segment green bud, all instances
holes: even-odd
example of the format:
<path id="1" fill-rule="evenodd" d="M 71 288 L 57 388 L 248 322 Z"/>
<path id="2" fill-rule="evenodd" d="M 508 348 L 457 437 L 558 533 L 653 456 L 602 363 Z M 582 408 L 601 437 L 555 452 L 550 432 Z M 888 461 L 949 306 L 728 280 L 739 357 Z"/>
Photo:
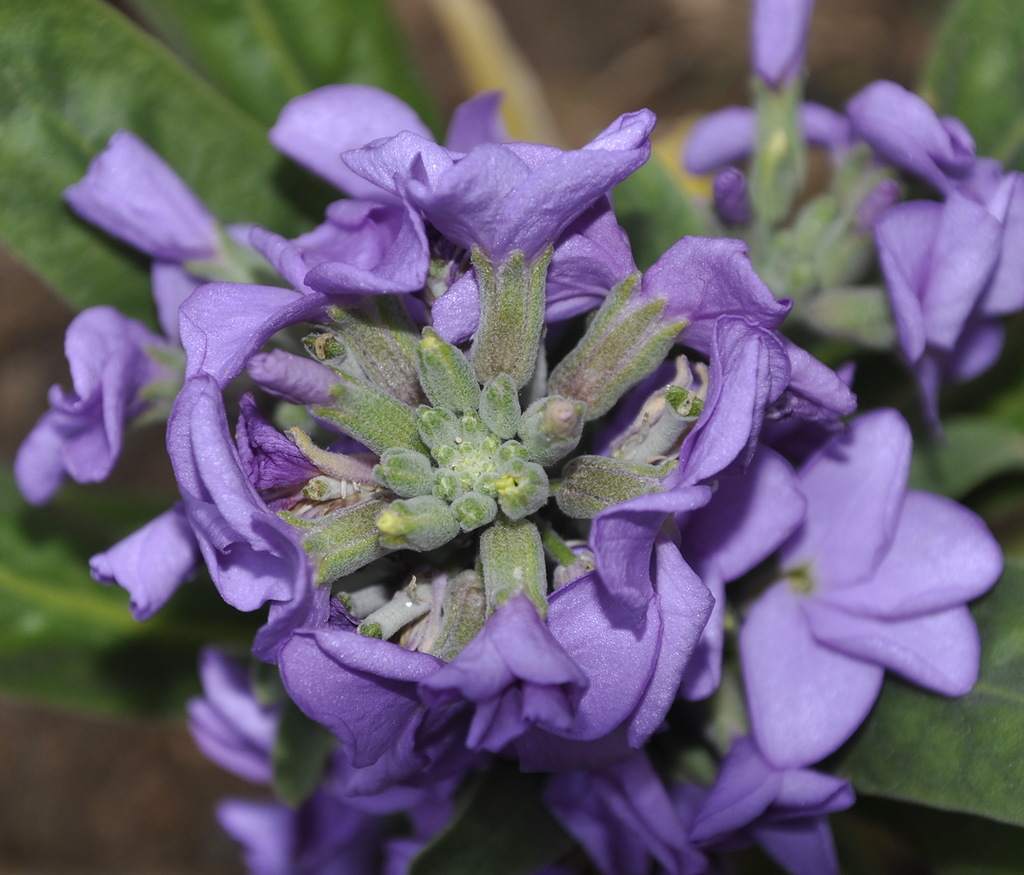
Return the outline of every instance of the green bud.
<path id="1" fill-rule="evenodd" d="M 487 483 L 493 490 L 502 511 L 510 520 L 516 520 L 535 512 L 546 504 L 550 496 L 550 485 L 547 475 L 542 467 L 536 463 L 514 460 L 503 467 L 497 477 Z"/>
<path id="2" fill-rule="evenodd" d="M 359 306 L 351 309 L 332 308 L 330 314 L 337 324 L 337 330 L 351 353 L 358 361 L 369 382 L 395 398 L 409 405 L 415 405 L 425 400 L 419 381 L 416 364 L 417 331 L 406 310 L 401 295 L 373 295 L 367 297 Z"/>
<path id="3" fill-rule="evenodd" d="M 492 433 L 504 440 L 512 438 L 518 431 L 521 412 L 517 388 L 511 378 L 506 374 L 499 374 L 484 385 L 480 397 L 479 414 Z"/>
<path id="4" fill-rule="evenodd" d="M 519 430 L 521 440 L 531 459 L 545 466 L 553 464 L 573 450 L 579 442 L 583 430 L 586 405 L 579 401 L 556 396 L 539 399 L 528 407 L 521 419 Z"/>
<path id="5" fill-rule="evenodd" d="M 663 361 L 679 333 L 686 325 L 685 321 L 666 322 L 661 316 L 666 302 L 656 299 L 631 307 L 628 299 L 640 275 L 635 274 L 618 286 L 602 305 L 581 341 L 552 371 L 548 389 L 551 394 L 581 401 L 586 405 L 586 420 L 590 421 L 608 411 L 626 391 L 655 370 Z"/>
<path id="6" fill-rule="evenodd" d="M 442 610 L 442 629 L 430 651 L 435 656 L 445 661 L 452 661 L 476 635 L 483 626 L 486 616 L 486 599 L 482 581 L 475 571 L 467 570 L 450 579 L 446 586 Z"/>
<path id="7" fill-rule="evenodd" d="M 466 488 L 462 477 L 451 470 L 446 468 L 433 469 L 433 494 L 444 501 L 451 502 L 461 494 Z"/>
<path id="8" fill-rule="evenodd" d="M 610 455 L 617 460 L 634 463 L 653 463 L 661 461 L 670 456 L 677 455 L 682 441 L 694 426 L 703 408 L 703 399 L 700 393 L 676 384 L 671 384 L 652 394 L 623 435 L 614 442 Z M 685 372 L 690 369 L 685 357 L 680 357 Z"/>
<path id="9" fill-rule="evenodd" d="M 430 611 L 432 600 L 432 587 L 430 583 L 417 584 L 414 576 L 412 582 L 407 586 L 397 591 L 390 600 L 367 616 L 357 628 L 358 632 L 368 637 L 389 640 L 404 628 Z"/>
<path id="10" fill-rule="evenodd" d="M 376 520 L 376 526 L 381 544 L 392 549 L 405 548 L 421 551 L 428 551 L 441 546 L 456 536 L 461 531 L 457 518 L 447 503 L 431 495 L 424 495 L 405 500 L 393 501 L 388 507 L 380 512 Z"/>
<path id="11" fill-rule="evenodd" d="M 663 478 L 676 468 L 678 463 L 670 461 L 657 466 L 631 463 L 603 456 L 580 456 L 570 461 L 563 471 L 563 478 L 556 494 L 556 503 L 569 516 L 577 518 L 592 518 L 603 510 L 638 496 L 660 491 Z"/>
<path id="12" fill-rule="evenodd" d="M 463 531 L 468 532 L 493 522 L 497 515 L 498 505 L 494 498 L 474 491 L 470 491 L 460 496 L 452 503 L 451 507 Z"/>
<path id="13" fill-rule="evenodd" d="M 473 249 L 472 259 L 480 292 L 480 314 L 479 327 L 474 337 L 470 358 L 477 378 L 482 384 L 501 374 L 507 374 L 517 388 L 525 385 L 533 374 L 544 328 L 546 297 L 546 274 L 554 248 L 550 247 L 536 262 L 527 262 L 523 251 L 512 252 L 500 265 L 494 266 L 478 247 Z"/>
<path id="14" fill-rule="evenodd" d="M 476 413 L 465 413 L 459 420 L 459 425 L 463 441 L 482 448 L 486 442 L 494 437 L 484 423 Z M 497 448 L 498 444 L 494 442 L 493 449 Z"/>
<path id="15" fill-rule="evenodd" d="M 480 537 L 480 553 L 488 615 L 515 595 L 523 593 L 529 597 L 542 616 L 546 616 L 547 606 L 546 592 L 547 586 L 546 571 L 540 533 L 534 524 L 525 519 L 512 522 L 498 522 L 486 529 Z"/>
<path id="16" fill-rule="evenodd" d="M 407 405 L 366 382 L 352 377 L 342 372 L 339 376 L 339 383 L 330 390 L 335 402 L 331 407 L 317 406 L 310 410 L 317 417 L 331 423 L 366 446 L 379 455 L 389 448 L 400 447 L 426 452 L 426 448 L 420 440 L 416 412 Z"/>
<path id="17" fill-rule="evenodd" d="M 328 583 L 350 574 L 385 554 L 387 550 L 381 545 L 376 522 L 378 517 L 388 504 L 387 499 L 375 496 L 329 515 L 309 526 L 304 524 L 303 547 L 316 566 L 315 578 L 317 583 Z"/>
<path id="18" fill-rule="evenodd" d="M 461 350 L 443 340 L 431 327 L 423 328 L 423 334 L 416 351 L 417 368 L 420 382 L 427 396 L 433 405 L 459 411 L 475 410 L 479 402 L 480 389 L 468 360 Z"/>
<path id="19" fill-rule="evenodd" d="M 420 406 L 416 413 L 418 431 L 423 441 L 432 451 L 442 446 L 449 446 L 455 444 L 457 438 L 461 440 L 461 431 L 458 421 L 453 413 L 445 409 L 425 406 Z"/>
<path id="20" fill-rule="evenodd" d="M 514 460 L 529 460 L 529 453 L 525 446 L 519 442 L 514 440 L 508 440 L 503 442 L 496 452 L 495 457 L 500 464 Z"/>
<path id="21" fill-rule="evenodd" d="M 376 477 L 400 497 L 407 498 L 428 494 L 432 491 L 434 470 L 429 459 L 421 453 L 414 450 L 395 447 L 385 450 L 378 465 L 373 469 Z"/>

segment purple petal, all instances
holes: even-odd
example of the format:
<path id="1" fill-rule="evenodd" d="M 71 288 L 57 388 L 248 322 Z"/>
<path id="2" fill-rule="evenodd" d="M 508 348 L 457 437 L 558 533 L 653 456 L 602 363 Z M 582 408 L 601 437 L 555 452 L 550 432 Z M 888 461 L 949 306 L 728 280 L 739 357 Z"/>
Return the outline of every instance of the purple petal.
<path id="1" fill-rule="evenodd" d="M 794 768 L 819 761 L 842 745 L 862 723 L 878 696 L 884 672 L 881 666 L 849 657 L 817 642 L 812 635 L 800 597 L 793 593 L 785 581 L 769 588 L 751 608 L 739 633 L 740 655 L 753 733 L 767 761 L 780 768 Z"/>
<path id="2" fill-rule="evenodd" d="M 810 817 L 777 824 L 755 827 L 753 834 L 767 853 L 792 875 L 840 875 L 840 869 L 831 829 L 825 817 Z"/>
<path id="3" fill-rule="evenodd" d="M 645 273 L 638 300 L 663 299 L 667 303 L 662 319 L 685 319 L 689 321 L 684 336 L 686 344 L 706 353 L 710 351 L 715 323 L 719 317 L 726 315 L 741 316 L 750 322 L 766 329 L 776 329 L 791 308 L 787 301 L 777 301 L 751 265 L 746 245 L 742 241 L 724 238 L 684 237 L 674 245 Z"/>
<path id="4" fill-rule="evenodd" d="M 92 160 L 86 175 L 81 181 L 65 190 L 64 197 L 73 210 L 88 221 L 158 260 L 176 262 L 214 257 L 219 248 L 216 222 L 202 203 L 167 163 L 136 135 L 122 130 L 113 135 L 104 151 Z"/>
<path id="5" fill-rule="evenodd" d="M 775 801 L 779 794 L 785 773 L 769 765 L 762 757 L 751 739 L 744 737 L 736 740 L 721 764 L 715 783 L 702 802 L 693 822 L 691 838 L 702 846 L 710 845 L 756 821 Z"/>
<path id="6" fill-rule="evenodd" d="M 814 583 L 822 592 L 835 590 L 867 581 L 881 563 L 893 539 L 903 506 L 911 445 L 909 428 L 899 414 L 891 410 L 879 410 L 861 416 L 852 422 L 848 431 L 835 437 L 812 458 L 800 472 L 800 487 L 807 499 L 807 518 L 802 528 L 783 548 L 781 560 L 784 568 L 809 567 Z"/>
<path id="7" fill-rule="evenodd" d="M 371 142 L 361 148 L 351 150 L 344 153 L 341 159 L 355 174 L 396 197 L 404 196 L 408 181 L 415 181 L 431 189 L 453 165 L 455 154 L 435 143 L 431 137 L 406 131 L 389 138 Z"/>
<path id="8" fill-rule="evenodd" d="M 484 143 L 503 143 L 510 140 L 501 115 L 502 91 L 486 91 L 458 105 L 453 112 L 449 124 L 445 146 L 455 152 L 468 152 L 473 148 Z"/>
<path id="9" fill-rule="evenodd" d="M 754 110 L 749 107 L 732 106 L 716 111 L 701 118 L 692 128 L 684 144 L 684 166 L 689 173 L 706 174 L 723 166 L 736 164 L 747 158 L 753 148 L 756 134 L 756 118 Z"/>
<path id="10" fill-rule="evenodd" d="M 848 102 L 847 111 L 855 136 L 866 141 L 882 160 L 923 179 L 944 193 L 951 189 L 954 178 L 963 176 L 969 171 L 974 160 L 974 144 L 963 127 L 944 123 L 923 99 L 893 82 L 882 80 L 870 84 Z"/>
<path id="11" fill-rule="evenodd" d="M 353 197 L 380 201 L 389 199 L 383 189 L 353 172 L 341 159 L 341 152 L 362 147 L 373 141 L 407 131 L 432 140 L 430 132 L 412 109 L 397 97 L 376 87 L 358 84 L 324 86 L 293 99 L 284 107 L 269 134 L 270 141 L 279 150 Z"/>
<path id="12" fill-rule="evenodd" d="M 656 602 L 662 625 L 661 639 L 654 671 L 630 723 L 628 739 L 630 746 L 640 748 L 662 724 L 678 695 L 685 670 L 710 615 L 714 600 L 708 588 L 686 564 L 675 545 L 659 534 L 655 544 L 655 568 Z"/>
<path id="13" fill-rule="evenodd" d="M 223 768 L 247 780 L 268 785 L 272 779 L 271 751 L 277 734 L 278 716 L 274 710 L 261 706 L 254 697 L 247 668 L 242 664 L 228 658 L 213 648 L 205 648 L 200 655 L 200 675 L 204 696 L 188 701 L 189 729 L 195 742 L 205 756 Z"/>
<path id="14" fill-rule="evenodd" d="M 954 501 L 924 492 L 910 491 L 907 495 L 890 549 L 870 579 L 862 585 L 831 591 L 822 596 L 823 603 L 870 617 L 881 619 L 908 618 L 963 604 L 985 593 L 998 580 L 1003 564 L 1001 549 L 981 519 Z"/>
<path id="15" fill-rule="evenodd" d="M 298 632 L 283 646 L 280 656 L 282 677 L 291 698 L 310 717 L 326 726 L 341 740 L 349 761 L 357 767 L 370 765 L 380 759 L 423 712 L 417 694 L 417 684 L 445 664 L 426 654 L 406 650 L 394 644 L 349 632 L 324 630 L 316 633 Z"/>
<path id="16" fill-rule="evenodd" d="M 327 299 L 318 293 L 302 294 L 280 287 L 230 283 L 211 283 L 199 287 L 180 308 L 180 322 L 182 342 L 188 358 L 187 376 L 204 374 L 212 377 L 223 387 L 240 373 L 250 359 L 272 335 L 282 328 L 323 315 L 328 305 Z"/>
<path id="17" fill-rule="evenodd" d="M 108 550 L 92 557 L 89 562 L 93 578 L 102 583 L 117 583 L 130 594 L 129 608 L 134 618 L 141 621 L 147 619 L 163 606 L 182 583 L 192 577 L 200 558 L 197 541 L 188 522 L 183 505 L 179 502 L 170 510 L 159 516 Z"/>
<path id="18" fill-rule="evenodd" d="M 474 270 L 469 270 L 457 279 L 433 304 L 431 312 L 434 326 L 441 337 L 450 343 L 457 344 L 469 339 L 477 329 L 480 315 L 479 298 L 479 290 Z"/>
<path id="19" fill-rule="evenodd" d="M 295 834 L 294 812 L 285 806 L 274 802 L 261 802 L 237 799 L 230 799 L 219 804 L 217 808 L 217 818 L 225 832 L 241 845 L 246 864 L 251 875 L 279 875 L 292 871 L 293 853 L 297 840 Z"/>
<path id="20" fill-rule="evenodd" d="M 178 263 L 154 261 L 151 268 L 151 281 L 152 293 L 156 306 L 159 325 L 170 342 L 180 346 L 179 323 L 179 308 L 184 301 L 199 284 L 196 278 Z"/>
<path id="21" fill-rule="evenodd" d="M 724 223 L 732 225 L 743 225 L 750 221 L 752 208 L 745 174 L 734 167 L 725 167 L 716 174 L 713 184 L 713 200 L 716 211 Z"/>
<path id="22" fill-rule="evenodd" d="M 969 692 L 977 679 L 980 654 L 980 644 L 977 630 L 968 608 L 958 607 L 901 620 L 882 620 L 851 614 L 822 602 L 809 602 L 805 607 L 811 630 L 817 641 L 853 657 L 885 667 L 924 687 L 949 696 L 958 696 Z"/>
<path id="23" fill-rule="evenodd" d="M 276 349 L 266 353 L 258 353 L 250 359 L 247 368 L 250 377 L 258 383 L 262 389 L 293 404 L 302 405 L 330 404 L 331 400 L 331 388 L 338 383 L 336 374 L 328 367 L 306 356 L 300 356 Z"/>

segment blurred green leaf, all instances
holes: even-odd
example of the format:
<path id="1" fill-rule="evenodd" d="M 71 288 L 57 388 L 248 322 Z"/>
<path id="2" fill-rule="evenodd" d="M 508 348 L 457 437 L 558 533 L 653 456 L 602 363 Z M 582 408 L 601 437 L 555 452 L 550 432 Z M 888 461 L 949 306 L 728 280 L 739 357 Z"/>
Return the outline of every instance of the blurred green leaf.
<path id="1" fill-rule="evenodd" d="M 912 488 L 928 490 L 959 499 L 994 476 L 1012 471 L 1024 471 L 1024 435 L 1018 429 L 993 419 L 977 416 L 948 419 L 943 425 L 943 436 L 931 441 L 920 441 L 916 444 L 911 466 L 910 483 Z"/>
<path id="2" fill-rule="evenodd" d="M 928 871 L 934 875 L 1019 875 L 1024 857 L 1024 830 L 978 817 L 869 797 L 861 797 L 855 807 L 831 818 L 845 871 L 867 873 L 920 871 L 920 862 L 928 862 Z M 911 868 L 906 853 L 888 855 L 891 862 L 903 862 L 903 867 L 882 868 L 876 863 L 873 868 L 849 869 L 850 855 L 886 846 L 886 835 L 897 839 L 916 852 L 918 868 Z"/>
<path id="3" fill-rule="evenodd" d="M 942 114 L 951 114 L 963 120 L 974 136 L 979 154 L 994 157 L 1015 169 L 1024 169 L 1024 19 L 1019 0 L 959 0 L 946 14 L 925 72 L 923 91 Z"/>
<path id="4" fill-rule="evenodd" d="M 169 46 L 234 102 L 268 127 L 289 99 L 323 85 L 341 82 L 359 82 L 383 87 L 406 100 L 430 121 L 430 108 L 403 40 L 392 20 L 384 0 L 129 0 L 128 4 Z"/>
<path id="5" fill-rule="evenodd" d="M 338 742 L 329 730 L 309 718 L 290 700 L 286 700 L 283 706 L 282 716 L 272 753 L 273 771 L 273 785 L 276 796 L 290 806 L 297 806 L 310 797 L 321 782 L 329 756 Z"/>
<path id="6" fill-rule="evenodd" d="M 977 602 L 973 609 L 983 641 L 980 678 L 971 693 L 950 700 L 887 677 L 880 699 L 862 729 L 839 754 L 839 770 L 853 782 L 858 792 L 981 816 L 1018 826 L 1024 825 L 1024 616 L 1019 608 L 1024 604 L 1024 562 L 1009 561 L 1002 577 L 990 593 Z"/>
<path id="7" fill-rule="evenodd" d="M 0 692 L 66 707 L 111 714 L 180 715 L 184 698 L 198 691 L 196 676 L 197 650 L 202 643 L 219 641 L 247 645 L 251 639 L 253 620 L 224 606 L 208 579 L 186 584 L 159 615 L 143 624 L 134 620 L 127 609 L 128 595 L 119 588 L 99 585 L 88 574 L 88 556 L 104 549 L 160 511 L 144 502 L 107 496 L 86 502 L 81 496 L 96 490 L 70 489 L 48 508 L 27 508 L 19 498 L 9 473 L 0 474 L 0 639 Z"/>
<path id="8" fill-rule="evenodd" d="M 708 233 L 707 225 L 699 209 L 686 193 L 658 156 L 654 153 L 649 161 L 613 190 L 616 216 L 628 235 L 636 264 L 642 270 L 646 270 L 671 246 L 685 235 L 703 235 Z"/>
<path id="9" fill-rule="evenodd" d="M 542 775 L 519 773 L 513 764 L 495 760 L 489 770 L 477 778 L 466 788 L 452 821 L 414 859 L 409 871 L 410 875 L 529 875 L 569 852 L 574 842 L 552 817 L 541 799 Z"/>
<path id="10" fill-rule="evenodd" d="M 149 323 L 154 321 L 148 281 L 148 260 L 75 217 L 61 199 L 62 190 L 82 177 L 90 160 L 103 149 L 112 133 L 121 128 L 136 132 L 167 160 L 224 222 L 257 222 L 287 235 L 308 229 L 321 204 L 307 200 L 301 208 L 293 201 L 305 188 L 288 186 L 288 166 L 267 142 L 265 128 L 217 92 L 118 12 L 98 0 L 18 0 L 0 4 L 0 239 L 76 309 L 105 302 Z"/>

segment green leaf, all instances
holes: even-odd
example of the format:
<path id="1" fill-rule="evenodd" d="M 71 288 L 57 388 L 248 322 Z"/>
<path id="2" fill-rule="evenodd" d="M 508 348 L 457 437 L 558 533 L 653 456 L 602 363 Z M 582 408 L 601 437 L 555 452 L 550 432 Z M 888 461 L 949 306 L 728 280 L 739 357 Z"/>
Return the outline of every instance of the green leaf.
<path id="1" fill-rule="evenodd" d="M 497 760 L 488 772 L 476 779 L 466 788 L 452 821 L 414 859 L 409 871 L 411 875 L 529 875 L 565 854 L 573 847 L 573 841 L 550 815 L 541 798 L 542 775 L 518 773 L 514 765 Z"/>
<path id="2" fill-rule="evenodd" d="M 683 190 L 680 184 L 655 153 L 648 162 L 612 190 L 616 216 L 628 235 L 637 266 L 645 271 L 671 246 L 684 236 L 708 234 L 708 227 L 698 207 Z"/>
<path id="3" fill-rule="evenodd" d="M 255 623 L 222 603 L 208 578 L 185 585 L 159 615 L 143 624 L 134 620 L 127 609 L 128 595 L 119 588 L 99 585 L 88 574 L 88 556 L 104 549 L 163 509 L 101 495 L 94 489 L 68 488 L 56 502 L 44 509 L 26 507 L 19 498 L 9 473 L 0 473 L 0 681 L 1 692 L 65 707 L 117 715 L 179 715 L 186 696 L 197 693 L 196 664 L 199 645 L 208 642 L 227 642 L 247 647 Z"/>
<path id="4" fill-rule="evenodd" d="M 94 0 L 21 0 L 0 5 L 0 239 L 76 309 L 105 302 L 152 324 L 153 312 L 148 280 L 148 260 L 75 217 L 61 200 L 62 190 L 82 177 L 90 160 L 103 149 L 112 133 L 121 128 L 133 130 L 161 154 L 224 222 L 253 222 L 289 235 L 307 229 L 320 206 L 309 203 L 300 208 L 292 200 L 297 191 L 282 186 L 287 165 L 267 142 L 265 128 L 214 90 L 167 51 L 105 3 Z"/>
<path id="5" fill-rule="evenodd" d="M 1018 0 L 961 0 L 947 13 L 927 66 L 923 84 L 925 95 L 942 113 L 957 116 L 965 122 L 975 138 L 978 154 L 992 156 L 1017 169 L 1024 169 L 1024 20 Z"/>
<path id="6" fill-rule="evenodd" d="M 947 420 L 944 424 L 944 433 L 939 439 L 917 442 L 911 466 L 910 483 L 912 488 L 928 490 L 959 499 L 994 476 L 1012 471 L 1024 471 L 1024 434 L 1012 426 L 981 416 L 964 416 Z"/>
<path id="7" fill-rule="evenodd" d="M 282 716 L 272 752 L 273 774 L 273 785 L 276 796 L 293 808 L 308 799 L 317 788 L 321 780 L 329 757 L 337 742 L 329 730 L 309 718 L 289 700 L 284 704 Z"/>
<path id="8" fill-rule="evenodd" d="M 852 780 L 858 792 L 981 816 L 1017 826 L 1024 826 L 1024 618 L 1019 607 L 1024 603 L 1024 563 L 1011 561 L 993 590 L 975 604 L 974 611 L 982 641 L 981 676 L 971 693 L 952 700 L 887 677 L 880 699 L 862 729 L 839 754 L 840 771 Z"/>
<path id="9" fill-rule="evenodd" d="M 861 797 L 852 809 L 831 817 L 844 873 L 915 872 L 926 870 L 934 875 L 1019 875 L 1024 854 L 1024 830 L 982 818 L 869 797 Z M 851 857 L 865 856 L 865 852 L 876 852 L 875 858 L 863 869 L 850 868 Z M 879 850 L 884 851 L 880 860 L 877 854 Z"/>
<path id="10" fill-rule="evenodd" d="M 429 106 L 406 47 L 390 16 L 388 4 L 379 0 L 129 0 L 128 5 L 166 42 L 194 68 L 233 101 L 267 126 L 273 123 L 287 100 L 320 86 L 340 82 L 359 82 L 383 87 L 406 100 L 422 114 L 429 115 Z"/>

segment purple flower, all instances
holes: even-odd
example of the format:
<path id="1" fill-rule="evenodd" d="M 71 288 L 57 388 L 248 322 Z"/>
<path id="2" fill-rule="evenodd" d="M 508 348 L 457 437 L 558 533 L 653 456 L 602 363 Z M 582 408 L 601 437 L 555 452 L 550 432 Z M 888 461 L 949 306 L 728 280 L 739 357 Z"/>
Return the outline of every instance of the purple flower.
<path id="1" fill-rule="evenodd" d="M 570 772 L 552 776 L 544 795 L 545 801 L 561 823 L 582 846 L 602 875 L 631 875 L 650 871 L 655 861 L 670 875 L 695 875 L 706 871 L 706 859 L 690 844 L 683 822 L 674 808 L 666 790 L 644 754 L 638 753 L 622 764 L 600 770 Z"/>
<path id="2" fill-rule="evenodd" d="M 297 533 L 270 511 L 246 474 L 229 430 L 219 388 L 211 377 L 200 375 L 187 380 L 177 400 L 168 425 L 168 449 L 191 526 L 195 532 L 204 560 L 224 600 L 242 611 L 254 610 L 268 601 L 291 603 L 300 611 L 312 595 L 311 571 L 307 557 L 299 545 Z"/>
<path id="3" fill-rule="evenodd" d="M 957 181 L 968 174 L 976 159 L 973 139 L 963 123 L 952 117 L 938 117 L 924 99 L 893 82 L 880 80 L 868 85 L 848 102 L 846 110 L 855 137 L 866 142 L 880 160 L 922 179 L 944 194 L 952 190 Z"/>
<path id="4" fill-rule="evenodd" d="M 646 161 L 650 151 L 649 136 L 655 117 L 647 110 L 621 116 L 584 148 L 569 152 L 532 144 L 480 144 L 463 157 L 448 152 L 427 139 L 406 133 L 345 154 L 344 161 L 358 174 L 398 196 L 406 196 L 446 238 L 467 250 L 477 245 L 497 264 L 513 251 L 522 250 L 530 260 L 538 257 L 581 213 Z"/>
<path id="5" fill-rule="evenodd" d="M 179 503 L 106 551 L 90 558 L 90 570 L 94 579 L 102 583 L 116 583 L 128 591 L 130 597 L 129 608 L 134 618 L 141 621 L 149 618 L 165 604 L 181 584 L 192 576 L 200 559 L 198 544 L 186 517 L 183 505 Z"/>
<path id="6" fill-rule="evenodd" d="M 65 191 L 65 200 L 83 218 L 159 261 L 176 263 L 214 258 L 220 247 L 217 223 L 202 203 L 166 162 L 138 137 L 127 131 L 118 131 L 111 138 L 106 149 L 92 160 L 85 178 Z"/>
<path id="7" fill-rule="evenodd" d="M 714 785 L 703 798 L 694 814 L 690 835 L 695 845 L 710 852 L 735 850 L 757 842 L 792 875 L 839 875 L 839 866 L 826 814 L 850 808 L 854 801 L 854 792 L 848 783 L 836 777 L 806 769 L 778 769 L 764 759 L 751 739 L 741 738 L 735 741 L 722 763 Z M 677 795 L 677 803 L 687 807 L 684 797 Z"/>
<path id="8" fill-rule="evenodd" d="M 125 425 L 152 406 L 143 396 L 144 389 L 171 374 L 149 352 L 169 350 L 169 344 L 150 330 L 112 308 L 101 305 L 82 312 L 70 323 L 65 340 L 65 350 L 71 370 L 73 391 L 67 392 L 54 385 L 49 393 L 50 410 L 42 416 L 19 449 L 14 466 L 16 481 L 24 496 L 33 504 L 45 503 L 55 494 L 66 475 L 79 482 L 100 482 L 109 475 L 120 453 Z"/>
<path id="9" fill-rule="evenodd" d="M 565 731 L 571 726 L 576 707 L 587 685 L 587 678 L 554 638 L 527 596 L 517 596 L 496 611 L 472 641 L 452 661 L 420 682 L 420 696 L 429 706 L 444 701 L 468 700 L 476 706 L 466 743 L 469 748 L 498 752 L 531 725 Z"/>
<path id="10" fill-rule="evenodd" d="M 188 701 L 189 729 L 197 746 L 213 763 L 253 783 L 270 784 L 272 777 L 271 753 L 279 724 L 279 710 L 261 705 L 253 695 L 249 673 L 244 665 L 212 648 L 205 648 L 200 655 L 199 673 L 204 695 Z"/>
<path id="11" fill-rule="evenodd" d="M 802 70 L 811 15 L 813 11 L 814 0 L 754 0 L 751 22 L 751 34 L 752 64 L 754 73 L 774 90 L 778 90 L 797 79 Z"/>
<path id="12" fill-rule="evenodd" d="M 999 222 L 982 204 L 953 191 L 944 203 L 915 201 L 891 207 L 876 224 L 875 232 L 880 260 L 890 297 L 902 354 L 918 375 L 926 408 L 932 420 L 936 420 L 935 406 L 939 379 L 958 367 L 958 362 L 978 357 L 975 347 L 960 347 L 961 341 L 971 337 L 969 329 L 999 259 L 1003 230 Z M 969 375 L 990 365 L 1000 349 L 999 343 L 982 355 L 979 367 L 967 369 Z"/>
<path id="13" fill-rule="evenodd" d="M 793 768 L 818 761 L 838 748 L 858 727 L 876 700 L 885 668 L 944 695 L 961 695 L 969 690 L 977 677 L 979 650 L 977 630 L 965 603 L 986 591 L 998 578 L 1003 561 L 997 544 L 977 516 L 946 498 L 905 489 L 911 440 L 907 426 L 895 411 L 882 410 L 859 417 L 846 432 L 830 440 L 800 471 L 800 488 L 807 501 L 806 522 L 782 548 L 780 562 L 784 576 L 751 607 L 740 633 L 740 652 L 754 737 L 767 760 L 779 768 Z"/>

